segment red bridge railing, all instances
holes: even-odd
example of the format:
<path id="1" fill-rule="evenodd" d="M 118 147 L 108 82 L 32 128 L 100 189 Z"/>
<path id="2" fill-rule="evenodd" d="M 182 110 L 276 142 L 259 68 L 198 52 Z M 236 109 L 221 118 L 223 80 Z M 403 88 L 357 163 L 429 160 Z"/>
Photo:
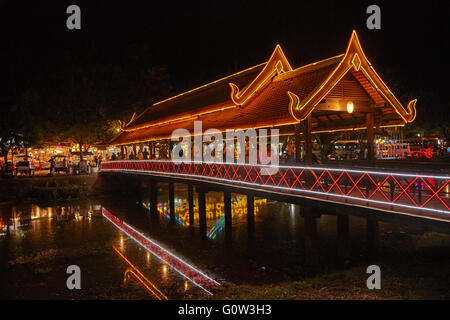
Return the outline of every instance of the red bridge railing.
<path id="1" fill-rule="evenodd" d="M 101 162 L 101 172 L 114 172 L 164 175 L 200 179 L 225 184 L 233 184 L 276 192 L 331 201 L 337 201 L 350 204 L 414 214 L 424 214 L 446 219 L 450 219 L 450 176 L 428 174 L 393 172 L 382 170 L 349 169 L 321 167 L 291 166 L 273 166 L 227 163 L 183 162 L 152 160 L 132 160 L 128 161 L 119 161 Z"/>

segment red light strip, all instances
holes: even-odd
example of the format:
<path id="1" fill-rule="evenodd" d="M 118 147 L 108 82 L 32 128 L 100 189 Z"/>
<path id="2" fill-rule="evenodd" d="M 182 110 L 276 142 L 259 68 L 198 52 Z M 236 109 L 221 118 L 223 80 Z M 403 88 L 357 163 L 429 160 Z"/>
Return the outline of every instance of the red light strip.
<path id="1" fill-rule="evenodd" d="M 197 269 L 158 244 L 141 233 L 134 228 L 118 218 L 108 211 L 106 208 L 102 207 L 102 215 L 115 226 L 126 234 L 141 246 L 153 254 L 195 285 L 211 295 L 215 287 L 220 286 L 220 284 Z"/>
<path id="2" fill-rule="evenodd" d="M 133 173 L 152 173 L 212 180 L 221 182 L 242 184 L 252 186 L 258 186 L 270 189 L 274 188 L 285 191 L 305 193 L 318 197 L 329 196 L 342 199 L 363 200 L 368 207 L 368 203 L 384 204 L 401 208 L 415 209 L 425 212 L 450 213 L 450 206 L 447 199 L 442 198 L 441 192 L 450 182 L 450 176 L 443 176 L 412 174 L 397 172 L 369 171 L 354 169 L 344 169 L 319 167 L 281 166 L 274 167 L 272 166 L 228 163 L 200 162 L 179 162 L 151 160 L 142 160 L 138 161 L 122 161 L 102 162 L 102 171 Z M 262 175 L 261 170 L 268 170 L 278 169 L 278 173 L 274 175 Z M 394 187 L 391 200 L 385 191 L 392 186 Z M 417 190 L 415 185 L 417 181 L 424 181 L 424 188 L 421 184 Z M 375 200 L 378 193 L 382 200 Z M 433 184 L 428 182 L 434 180 Z"/>

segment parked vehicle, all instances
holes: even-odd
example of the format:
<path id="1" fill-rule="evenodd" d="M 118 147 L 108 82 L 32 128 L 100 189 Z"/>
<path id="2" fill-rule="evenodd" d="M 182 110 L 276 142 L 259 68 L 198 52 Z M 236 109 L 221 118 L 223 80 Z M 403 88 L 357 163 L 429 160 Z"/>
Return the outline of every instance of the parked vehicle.
<path id="1" fill-rule="evenodd" d="M 62 155 L 51 156 L 50 163 L 51 163 L 50 174 L 64 172 L 65 174 L 69 174 L 69 163 L 68 165 L 67 157 Z"/>
<path id="2" fill-rule="evenodd" d="M 33 176 L 35 171 L 35 168 L 33 162 L 30 160 L 20 160 L 22 161 L 18 161 L 15 166 L 15 174 L 18 175 L 19 173 L 22 174 L 26 174 L 30 176 Z"/>
<path id="3" fill-rule="evenodd" d="M 4 176 L 9 177 L 13 176 L 14 172 L 14 167 L 11 161 L 9 161 L 7 162 L 2 164 L 2 173 Z"/>

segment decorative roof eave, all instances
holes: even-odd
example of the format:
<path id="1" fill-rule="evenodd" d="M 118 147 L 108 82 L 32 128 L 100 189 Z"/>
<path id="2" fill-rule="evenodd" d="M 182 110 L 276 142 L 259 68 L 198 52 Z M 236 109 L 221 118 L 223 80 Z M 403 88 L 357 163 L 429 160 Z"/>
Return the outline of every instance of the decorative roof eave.
<path id="1" fill-rule="evenodd" d="M 376 72 L 364 54 L 355 30 L 353 30 L 352 34 L 345 53 L 341 61 L 338 65 L 328 77 L 320 86 L 320 87 L 307 97 L 302 100 L 294 93 L 289 91 L 287 93 L 290 99 L 289 108 L 290 114 L 298 121 L 302 121 L 307 118 L 309 114 L 313 111 L 315 107 L 342 78 L 345 74 L 353 68 L 357 71 L 361 71 L 376 89 L 386 100 L 400 117 L 404 123 L 413 122 L 416 116 L 416 111 L 415 107 L 417 99 L 410 101 L 405 109 Z"/>
<path id="2" fill-rule="evenodd" d="M 265 87 L 271 80 L 275 76 L 293 70 L 290 64 L 284 54 L 280 46 L 281 45 L 277 45 L 274 50 L 270 58 L 264 67 L 258 75 L 246 88 L 241 91 L 238 86 L 230 82 L 231 92 L 230 96 L 232 101 L 235 105 L 241 106 L 247 102 L 255 93 Z"/>

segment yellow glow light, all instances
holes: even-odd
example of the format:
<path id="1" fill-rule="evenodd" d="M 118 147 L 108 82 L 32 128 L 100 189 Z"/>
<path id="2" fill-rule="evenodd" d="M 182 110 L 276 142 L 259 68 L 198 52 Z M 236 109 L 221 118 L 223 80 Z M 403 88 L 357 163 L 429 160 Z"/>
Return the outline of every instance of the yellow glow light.
<path id="1" fill-rule="evenodd" d="M 346 108 L 347 106 L 347 112 L 351 114 L 353 112 L 354 108 L 353 102 L 351 101 L 348 102 Z"/>

